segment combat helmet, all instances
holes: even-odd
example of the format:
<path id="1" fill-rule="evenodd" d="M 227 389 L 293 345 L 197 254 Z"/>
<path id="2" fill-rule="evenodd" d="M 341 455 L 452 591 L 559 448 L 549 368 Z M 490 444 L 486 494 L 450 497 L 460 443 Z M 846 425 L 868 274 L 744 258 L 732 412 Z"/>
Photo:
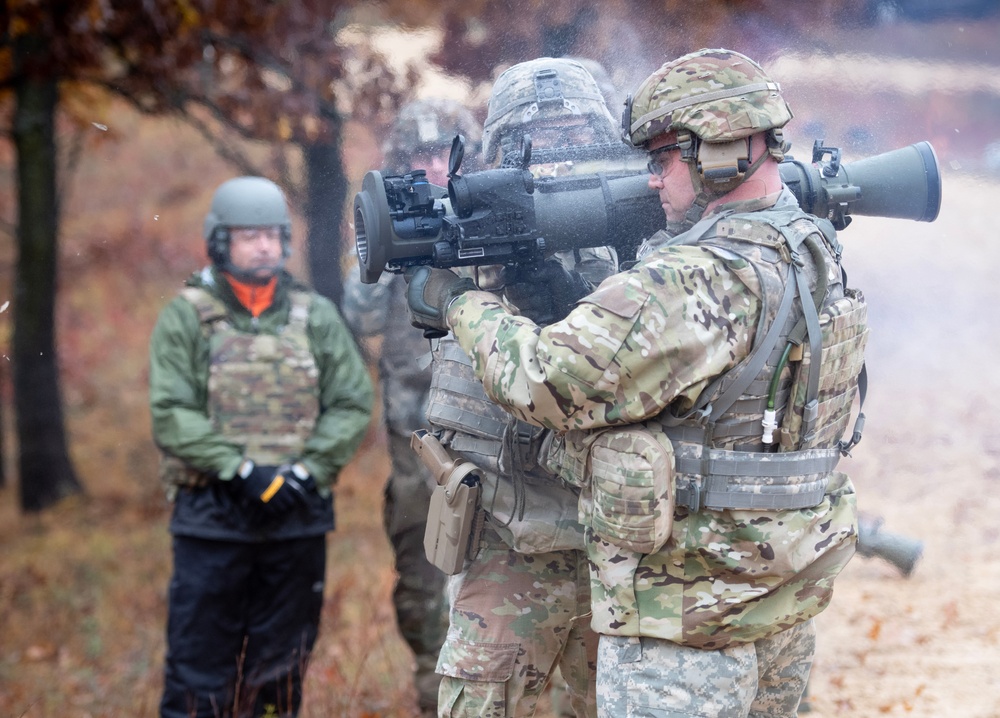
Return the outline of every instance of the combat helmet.
<path id="1" fill-rule="evenodd" d="M 276 226 L 280 227 L 283 258 L 291 255 L 291 222 L 284 193 L 275 183 L 263 177 L 244 176 L 228 180 L 219 186 L 214 193 L 210 209 L 205 218 L 203 231 L 209 257 L 213 263 L 222 268 L 230 269 L 229 243 L 230 245 L 230 228 Z"/>
<path id="2" fill-rule="evenodd" d="M 710 199 L 726 194 L 750 177 L 769 155 L 781 161 L 787 148 L 780 129 L 792 119 L 791 111 L 781 94 L 779 84 L 771 79 L 757 63 L 740 53 L 724 49 L 702 49 L 666 63 L 648 77 L 627 100 L 622 120 L 623 137 L 631 146 L 645 148 L 653 140 L 672 131 L 676 131 L 683 161 L 688 163 L 697 197 L 689 219 L 697 221 Z M 754 159 L 750 152 L 750 137 L 765 132 L 768 151 Z"/>
<path id="3" fill-rule="evenodd" d="M 606 106 L 612 114 L 613 120 L 621 109 L 624 102 L 624 97 L 615 85 L 609 72 L 603 64 L 593 59 L 581 56 L 567 56 L 565 58 L 579 63 L 588 71 L 595 81 L 605 101 Z"/>
<path id="4" fill-rule="evenodd" d="M 384 150 L 386 165 L 392 172 L 401 172 L 410 168 L 412 154 L 421 150 L 449 151 L 455 135 L 464 135 L 467 154 L 477 152 L 481 134 L 480 126 L 471 112 L 462 104 L 454 100 L 439 98 L 413 100 L 402 107 L 394 123 Z"/>
<path id="5" fill-rule="evenodd" d="M 792 117 L 791 111 L 781 95 L 779 84 L 771 80 L 757 63 L 740 53 L 723 49 L 703 49 L 666 63 L 646 79 L 627 102 L 623 120 L 624 139 L 635 147 L 642 147 L 652 139 L 673 130 L 691 132 L 704 142 L 719 143 L 742 139 L 757 133 L 782 128 Z"/>
<path id="6" fill-rule="evenodd" d="M 488 113 L 483 130 L 483 158 L 488 165 L 495 162 L 505 140 L 516 134 L 520 134 L 531 122 L 540 119 L 585 116 L 597 135 L 597 143 L 618 142 L 615 124 L 596 81 L 581 63 L 571 59 L 544 57 L 514 65 L 503 72 L 494 84 L 488 104 Z"/>

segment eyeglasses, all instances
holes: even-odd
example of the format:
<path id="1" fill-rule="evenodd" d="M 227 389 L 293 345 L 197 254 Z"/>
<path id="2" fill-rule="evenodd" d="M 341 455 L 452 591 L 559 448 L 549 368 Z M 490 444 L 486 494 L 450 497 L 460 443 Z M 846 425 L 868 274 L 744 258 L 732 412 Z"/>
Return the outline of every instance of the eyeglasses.
<path id="1" fill-rule="evenodd" d="M 649 152 L 649 159 L 647 163 L 647 169 L 650 174 L 658 176 L 662 175 L 664 171 L 664 167 L 657 158 L 661 154 L 665 152 L 682 149 L 680 143 L 673 143 L 655 149 Z"/>

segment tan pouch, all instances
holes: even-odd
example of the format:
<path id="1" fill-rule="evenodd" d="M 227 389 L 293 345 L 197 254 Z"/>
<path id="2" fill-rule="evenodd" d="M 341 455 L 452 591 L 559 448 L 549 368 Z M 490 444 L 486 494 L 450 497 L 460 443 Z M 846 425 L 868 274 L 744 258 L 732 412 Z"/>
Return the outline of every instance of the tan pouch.
<path id="1" fill-rule="evenodd" d="M 588 461 L 589 486 L 583 490 L 590 495 L 580 502 L 590 504 L 589 523 L 595 533 L 609 542 L 628 550 L 646 554 L 657 552 L 671 537 L 674 509 L 674 452 L 669 439 L 661 432 L 651 431 L 641 424 L 625 428 L 607 430 L 599 434 L 590 446 Z"/>

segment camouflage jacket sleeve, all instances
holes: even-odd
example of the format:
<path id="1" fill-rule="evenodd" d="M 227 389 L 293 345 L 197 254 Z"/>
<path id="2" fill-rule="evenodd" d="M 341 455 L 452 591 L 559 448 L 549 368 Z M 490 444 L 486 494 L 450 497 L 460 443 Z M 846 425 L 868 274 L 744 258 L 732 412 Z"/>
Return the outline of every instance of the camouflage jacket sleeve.
<path id="1" fill-rule="evenodd" d="M 319 369 L 320 413 L 313 433 L 306 442 L 302 457 L 303 462 L 321 487 L 335 482 L 339 472 L 355 454 L 368 428 L 372 410 L 373 392 L 371 381 L 366 367 L 345 323 L 335 306 L 326 298 L 315 294 L 309 318 L 309 333 L 315 358 Z"/>
<path id="2" fill-rule="evenodd" d="M 681 246 L 658 249 L 631 270 L 614 275 L 585 297 L 565 319 L 541 329 L 526 318 L 510 314 L 492 293 L 469 291 L 451 303 L 448 314 L 449 323 L 463 349 L 468 353 L 489 397 L 520 418 L 559 431 L 634 423 L 656 415 L 677 399 L 681 411 L 691 404 L 708 381 L 732 367 L 749 352 L 761 301 L 739 278 L 742 267 L 733 267 L 701 248 Z"/>

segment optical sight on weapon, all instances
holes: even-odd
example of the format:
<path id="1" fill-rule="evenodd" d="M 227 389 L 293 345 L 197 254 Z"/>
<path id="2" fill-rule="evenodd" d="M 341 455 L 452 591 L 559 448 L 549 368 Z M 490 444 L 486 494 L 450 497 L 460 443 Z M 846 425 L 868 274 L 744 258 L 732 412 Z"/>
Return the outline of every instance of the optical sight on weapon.
<path id="1" fill-rule="evenodd" d="M 417 264 L 443 267 L 538 263 L 556 251 L 599 246 L 613 246 L 622 260 L 631 259 L 640 243 L 666 224 L 657 191 L 650 188 L 646 171 L 626 170 L 562 177 L 534 178 L 528 170 L 531 160 L 530 137 L 526 139 L 518 167 L 505 167 L 460 175 L 465 139 L 460 135 L 454 139 L 449 160 L 448 188 L 429 184 L 422 169 L 399 176 L 383 176 L 379 171 L 368 171 L 354 202 L 355 241 L 363 283 L 375 283 L 384 270 L 398 272 Z M 927 141 L 854 162 L 841 163 L 840 150 L 815 141 L 810 165 L 788 157 L 778 165 L 782 181 L 794 194 L 804 211 L 830 220 L 837 229 L 844 229 L 855 215 L 890 217 L 930 222 L 937 218 L 941 200 L 941 178 L 936 155 Z M 575 149 L 575 158 L 582 157 L 586 150 Z M 546 153 L 544 161 L 559 161 Z"/>

